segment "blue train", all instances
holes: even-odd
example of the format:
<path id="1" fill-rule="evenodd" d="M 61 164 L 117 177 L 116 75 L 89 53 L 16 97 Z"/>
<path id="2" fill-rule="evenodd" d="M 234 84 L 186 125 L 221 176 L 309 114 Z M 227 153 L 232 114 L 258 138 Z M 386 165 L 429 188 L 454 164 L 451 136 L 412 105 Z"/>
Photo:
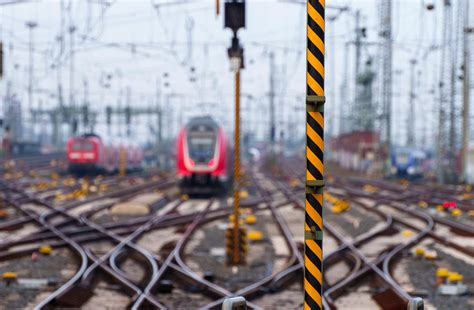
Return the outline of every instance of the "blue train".
<path id="1" fill-rule="evenodd" d="M 428 155 L 425 151 L 417 149 L 405 147 L 403 148 L 393 148 L 391 156 L 391 171 L 392 175 L 401 178 L 411 179 L 411 180 L 415 179 L 422 178 L 427 170 L 428 160 Z"/>

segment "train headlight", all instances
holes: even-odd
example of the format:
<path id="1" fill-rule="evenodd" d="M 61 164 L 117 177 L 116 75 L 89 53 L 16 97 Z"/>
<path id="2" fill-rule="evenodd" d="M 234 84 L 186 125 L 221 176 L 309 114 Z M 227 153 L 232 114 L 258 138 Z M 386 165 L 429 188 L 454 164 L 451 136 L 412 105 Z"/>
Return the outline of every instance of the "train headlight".
<path id="1" fill-rule="evenodd" d="M 409 173 L 410 175 L 415 173 L 416 171 L 417 170 L 413 167 L 408 167 L 407 171 L 408 175 Z"/>

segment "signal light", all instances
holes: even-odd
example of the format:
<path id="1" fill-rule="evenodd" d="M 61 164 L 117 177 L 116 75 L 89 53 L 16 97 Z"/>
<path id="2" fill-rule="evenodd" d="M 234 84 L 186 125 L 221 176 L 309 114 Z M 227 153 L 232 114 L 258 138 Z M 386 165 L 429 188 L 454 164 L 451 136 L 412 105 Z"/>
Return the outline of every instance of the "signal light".
<path id="1" fill-rule="evenodd" d="M 456 207 L 456 202 L 454 201 L 445 201 L 444 203 L 443 201 L 443 205 L 442 203 L 444 209 L 455 209 Z"/>

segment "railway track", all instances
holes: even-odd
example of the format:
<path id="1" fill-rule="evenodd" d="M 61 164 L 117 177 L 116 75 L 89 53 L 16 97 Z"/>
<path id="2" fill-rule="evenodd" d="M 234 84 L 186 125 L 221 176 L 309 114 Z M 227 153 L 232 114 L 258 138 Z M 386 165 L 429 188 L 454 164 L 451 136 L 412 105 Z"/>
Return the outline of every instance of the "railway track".
<path id="1" fill-rule="evenodd" d="M 4 204 L 17 211 L 19 215 L 0 221 L 0 231 L 6 238 L 0 241 L 0 268 L 14 268 L 16 262 L 24 262 L 37 256 L 40 248 L 47 246 L 57 252 L 54 257 L 63 257 L 69 268 L 61 267 L 69 276 L 60 278 L 53 287 L 40 287 L 24 306 L 38 309 L 54 307 L 93 307 L 104 300 L 103 291 L 111 295 L 119 307 L 137 309 L 149 308 L 166 309 L 182 308 L 219 309 L 225 298 L 237 295 L 246 297 L 250 309 L 276 308 L 285 303 L 285 308 L 298 308 L 302 306 L 303 259 L 301 234 L 304 208 L 301 182 L 289 185 L 288 181 L 296 174 L 288 164 L 289 170 L 276 177 L 258 169 L 248 169 L 246 189 L 251 195 L 242 201 L 242 208 L 259 218 L 258 228 L 267 236 L 261 241 L 252 241 L 249 250 L 259 254 L 250 253 L 248 265 L 234 270 L 227 266 L 219 254 L 211 254 L 224 246 L 224 228 L 232 211 L 228 199 L 190 199 L 177 195 L 174 179 L 164 174 L 144 174 L 127 177 L 101 177 L 87 182 L 87 186 L 107 185 L 107 191 L 90 191 L 75 199 L 57 199 L 59 191 L 64 196 L 82 189 L 83 183 L 66 175 L 51 179 L 52 169 L 42 176 L 18 178 L 0 181 Z M 418 186 L 411 192 L 407 187 L 401 196 L 400 187 L 389 182 L 379 182 L 354 178 L 335 178 L 326 190 L 335 198 L 348 201 L 359 217 L 369 213 L 375 227 L 355 236 L 340 225 L 336 216 L 329 216 L 326 221 L 325 233 L 333 245 L 325 250 L 324 263 L 325 268 L 323 305 L 329 309 L 344 308 L 355 291 L 365 298 L 368 305 L 385 309 L 405 308 L 417 293 L 404 282 L 400 283 L 397 271 L 412 249 L 433 240 L 445 248 L 468 257 L 474 257 L 473 249 L 446 236 L 445 231 L 463 238 L 472 237 L 472 227 L 454 219 L 437 217 L 415 207 L 423 192 L 427 198 L 429 189 Z M 134 200 L 159 191 L 159 197 L 148 206 L 148 212 L 122 216 L 111 215 L 119 204 L 131 205 Z M 412 237 L 401 240 L 399 234 L 404 228 L 413 231 Z M 57 184 L 44 189 L 34 185 L 39 182 L 53 182 Z M 363 189 L 368 183 L 378 191 L 368 192 Z M 11 287 L 21 293 L 21 286 L 17 283 Z M 449 189 L 459 195 L 461 188 Z"/>

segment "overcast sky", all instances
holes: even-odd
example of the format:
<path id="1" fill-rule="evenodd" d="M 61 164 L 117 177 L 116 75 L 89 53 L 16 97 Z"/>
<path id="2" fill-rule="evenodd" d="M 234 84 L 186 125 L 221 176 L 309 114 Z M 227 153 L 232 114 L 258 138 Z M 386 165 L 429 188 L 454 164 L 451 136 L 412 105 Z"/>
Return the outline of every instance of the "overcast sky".
<path id="1" fill-rule="evenodd" d="M 126 100 L 125 88 L 130 86 L 132 106 L 146 106 L 156 103 L 157 89 L 160 93 L 160 103 L 173 110 L 173 119 L 177 122 L 198 113 L 212 113 L 224 124 L 233 125 L 233 76 L 230 72 L 226 49 L 230 43 L 231 32 L 223 29 L 223 16 L 215 17 L 215 0 L 187 1 L 178 5 L 166 0 L 64 1 L 66 7 L 72 3 L 71 15 L 66 8 L 64 30 L 61 35 L 60 0 L 44 0 L 23 4 L 0 6 L 0 35 L 5 47 L 5 74 L 0 87 L 3 97 L 7 81 L 11 81 L 13 91 L 19 96 L 26 110 L 27 103 L 29 31 L 25 24 L 28 20 L 39 23 L 34 30 L 34 62 L 35 92 L 33 106 L 54 107 L 58 104 L 57 91 L 58 78 L 62 80 L 65 102 L 69 101 L 70 20 L 75 28 L 75 44 L 74 97 L 76 104 L 84 101 L 84 83 L 88 84 L 91 106 L 102 113 L 107 104 L 116 105 Z M 247 0 L 247 28 L 238 33 L 245 51 L 245 69 L 242 73 L 243 117 L 248 127 L 262 136 L 268 132 L 269 54 L 275 53 L 276 88 L 279 122 L 286 133 L 302 135 L 304 127 L 305 53 L 305 6 L 277 0 Z M 436 44 L 441 30 L 442 0 L 393 0 L 394 72 L 394 134 L 406 137 L 405 129 L 409 80 L 409 60 L 415 56 L 420 60 L 418 86 L 421 94 L 419 100 L 427 103 L 418 105 L 419 113 L 426 115 L 425 121 L 417 123 L 417 130 L 434 131 L 433 98 L 426 94 L 438 79 L 439 52 L 426 53 Z M 337 110 L 332 108 L 346 103 L 340 99 L 340 85 L 345 71 L 344 56 L 346 44 L 354 39 L 353 14 L 343 13 L 335 21 L 326 23 L 326 62 L 327 128 L 338 133 Z M 361 10 L 363 24 L 367 27 L 367 42 L 378 42 L 378 1 L 335 1 L 325 1 L 332 6 L 348 5 L 352 11 Z M 353 93 L 352 67 L 354 62 L 352 48 L 350 47 L 348 71 L 350 82 L 349 95 Z M 363 61 L 369 54 L 377 60 L 377 45 L 371 44 L 363 48 Z M 424 9 L 424 4 L 436 3 L 436 9 L 430 12 Z M 327 18 L 337 14 L 337 10 L 327 8 Z M 108 75 L 111 88 L 103 88 Z M 136 129 L 136 133 L 145 135 L 146 131 Z M 59 43 L 64 34 L 64 47 Z M 296 121 L 300 122 L 300 126 L 291 126 Z M 176 131 L 176 125 L 169 130 Z"/>

